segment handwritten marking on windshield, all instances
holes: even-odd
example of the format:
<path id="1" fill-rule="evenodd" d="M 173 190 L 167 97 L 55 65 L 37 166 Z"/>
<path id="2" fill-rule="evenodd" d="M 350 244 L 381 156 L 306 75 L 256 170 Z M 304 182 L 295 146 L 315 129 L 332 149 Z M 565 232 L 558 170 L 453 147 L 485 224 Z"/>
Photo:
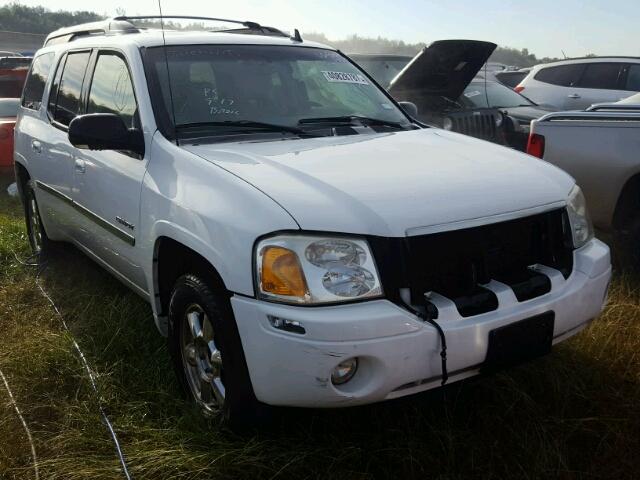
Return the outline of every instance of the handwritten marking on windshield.
<path id="1" fill-rule="evenodd" d="M 203 90 L 209 109 L 211 115 L 233 115 L 237 116 L 241 113 L 233 106 L 236 100 L 228 98 L 220 97 L 218 93 L 217 89 L 205 88 Z"/>

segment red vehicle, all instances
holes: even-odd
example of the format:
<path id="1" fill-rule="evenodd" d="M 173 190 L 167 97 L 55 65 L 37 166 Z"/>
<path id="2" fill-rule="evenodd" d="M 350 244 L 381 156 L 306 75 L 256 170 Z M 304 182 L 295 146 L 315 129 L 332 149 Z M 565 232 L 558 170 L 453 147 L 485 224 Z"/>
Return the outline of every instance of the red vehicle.
<path id="1" fill-rule="evenodd" d="M 17 113 L 20 103 L 20 98 L 0 98 L 0 167 L 9 167 L 13 165 L 13 158 L 14 138 L 13 134 Z"/>
<path id="2" fill-rule="evenodd" d="M 32 59 L 32 57 L 26 57 L 11 56 L 7 57 L 0 57 L 0 98 L 16 98 L 20 97 Z"/>

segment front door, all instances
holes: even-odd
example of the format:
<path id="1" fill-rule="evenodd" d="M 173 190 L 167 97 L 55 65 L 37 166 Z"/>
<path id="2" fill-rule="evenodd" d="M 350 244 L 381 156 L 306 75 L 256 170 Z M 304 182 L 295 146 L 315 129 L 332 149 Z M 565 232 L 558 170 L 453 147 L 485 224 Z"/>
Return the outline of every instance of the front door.
<path id="1" fill-rule="evenodd" d="M 147 160 L 134 152 L 106 150 L 96 151 L 76 149 L 74 165 L 74 189 L 72 194 L 75 206 L 82 214 L 81 243 L 93 254 L 142 291 L 147 291 L 144 274 L 137 255 L 140 249 L 136 249 L 138 234 L 141 184 L 146 170 Z M 120 52 L 108 51 L 98 51 L 87 97 L 86 113 L 111 113 L 120 116 L 128 128 L 140 128 L 139 112 L 129 68 L 125 57 Z"/>

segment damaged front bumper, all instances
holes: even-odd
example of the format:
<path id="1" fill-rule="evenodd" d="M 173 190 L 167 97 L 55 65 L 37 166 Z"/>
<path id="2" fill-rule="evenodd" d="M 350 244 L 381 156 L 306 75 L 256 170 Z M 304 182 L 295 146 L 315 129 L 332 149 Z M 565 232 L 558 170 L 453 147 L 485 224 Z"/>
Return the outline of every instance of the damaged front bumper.
<path id="1" fill-rule="evenodd" d="M 387 300 L 378 300 L 337 306 L 315 307 L 300 307 L 275 304 L 235 295 L 231 302 L 240 333 L 254 391 L 260 401 L 273 405 L 308 407 L 335 407 L 370 403 L 411 394 L 437 387 L 441 382 L 440 340 L 435 328 L 401 307 Z M 595 239 L 574 252 L 574 270 L 567 279 L 557 270 L 541 266 L 538 271 L 550 277 L 552 287 L 549 293 L 520 303 L 509 287 L 496 281 L 484 286 L 496 294 L 499 304 L 497 310 L 469 317 L 460 316 L 454 304 L 444 298 L 432 298 L 439 311 L 438 322 L 444 330 L 448 347 L 449 383 L 477 374 L 485 361 L 490 330 L 547 312 L 555 312 L 553 339 L 554 344 L 576 334 L 601 312 L 611 276 L 609 248 L 603 243 Z M 358 369 L 353 379 L 342 385 L 333 385 L 330 379 L 331 372 L 342 360 L 358 357 Z M 273 318 L 297 322 L 298 331 L 284 331 L 273 326 Z"/>

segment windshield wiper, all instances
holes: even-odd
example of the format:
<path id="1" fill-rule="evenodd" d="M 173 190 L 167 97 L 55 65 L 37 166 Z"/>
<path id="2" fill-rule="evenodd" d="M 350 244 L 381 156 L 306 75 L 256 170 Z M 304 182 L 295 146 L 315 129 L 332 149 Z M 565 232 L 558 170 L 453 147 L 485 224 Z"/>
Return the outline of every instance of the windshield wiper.
<path id="1" fill-rule="evenodd" d="M 241 120 L 233 121 L 228 121 L 197 122 L 177 125 L 175 130 L 194 130 L 212 127 L 223 127 L 238 130 L 258 130 L 274 132 L 286 132 L 298 135 L 309 135 L 309 133 L 300 128 L 289 126 L 255 121 L 247 120 Z"/>
<path id="2" fill-rule="evenodd" d="M 357 115 L 349 115 L 347 116 L 323 117 L 311 118 L 307 118 L 299 120 L 298 125 L 329 124 L 341 124 L 352 125 L 357 122 L 365 126 L 374 125 L 386 126 L 404 129 L 405 127 L 401 123 L 363 116 Z"/>

